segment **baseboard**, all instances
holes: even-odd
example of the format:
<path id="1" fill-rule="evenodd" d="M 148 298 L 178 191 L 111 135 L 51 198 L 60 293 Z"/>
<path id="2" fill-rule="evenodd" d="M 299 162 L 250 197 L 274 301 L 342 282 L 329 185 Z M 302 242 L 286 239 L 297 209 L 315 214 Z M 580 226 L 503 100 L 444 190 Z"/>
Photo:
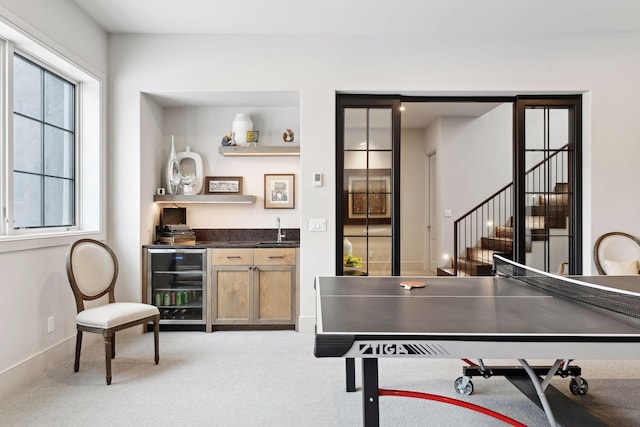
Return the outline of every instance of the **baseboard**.
<path id="1" fill-rule="evenodd" d="M 54 368 L 74 357 L 75 347 L 75 335 L 74 335 L 9 368 L 0 373 L 0 399 L 13 392 L 17 389 L 43 376 L 47 370 Z"/>
<path id="2" fill-rule="evenodd" d="M 315 333 L 316 320 L 316 316 L 299 316 L 298 321 L 298 332 L 303 333 Z"/>

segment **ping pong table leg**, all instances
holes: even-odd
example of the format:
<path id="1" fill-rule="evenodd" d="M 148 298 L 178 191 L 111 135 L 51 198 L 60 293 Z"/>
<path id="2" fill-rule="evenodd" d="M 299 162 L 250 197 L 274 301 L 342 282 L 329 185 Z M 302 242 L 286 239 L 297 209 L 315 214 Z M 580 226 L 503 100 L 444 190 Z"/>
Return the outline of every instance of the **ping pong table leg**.
<path id="1" fill-rule="evenodd" d="M 356 392 L 355 367 L 355 358 L 346 358 L 345 361 L 346 383 L 346 392 Z"/>
<path id="2" fill-rule="evenodd" d="M 379 396 L 378 371 L 378 358 L 362 358 L 362 365 L 363 391 L 363 423 L 365 427 L 379 427 L 379 404 L 378 400 Z"/>
<path id="3" fill-rule="evenodd" d="M 557 426 L 554 415 L 544 392 L 553 377 L 553 373 L 555 373 L 563 361 L 562 359 L 557 359 L 550 369 L 546 377 L 542 381 L 530 366 L 526 360 L 522 359 L 518 359 L 518 360 L 529 376 L 536 391 L 541 404 L 549 422 L 552 427 Z"/>

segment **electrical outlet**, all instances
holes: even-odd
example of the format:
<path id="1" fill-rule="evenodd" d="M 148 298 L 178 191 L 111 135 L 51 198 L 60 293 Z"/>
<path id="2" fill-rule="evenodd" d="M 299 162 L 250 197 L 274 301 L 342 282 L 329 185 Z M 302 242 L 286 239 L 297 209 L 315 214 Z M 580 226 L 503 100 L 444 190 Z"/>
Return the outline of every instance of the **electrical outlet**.
<path id="1" fill-rule="evenodd" d="M 54 332 L 55 328 L 54 320 L 54 316 L 50 316 L 47 320 L 47 329 L 48 333 L 50 333 Z"/>

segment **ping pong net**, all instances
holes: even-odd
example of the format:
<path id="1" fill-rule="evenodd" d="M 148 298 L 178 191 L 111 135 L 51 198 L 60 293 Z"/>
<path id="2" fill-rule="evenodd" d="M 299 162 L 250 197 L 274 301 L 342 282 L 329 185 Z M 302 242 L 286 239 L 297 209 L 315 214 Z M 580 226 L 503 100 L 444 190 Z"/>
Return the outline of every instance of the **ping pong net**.
<path id="1" fill-rule="evenodd" d="M 636 318 L 640 318 L 640 294 L 633 292 L 583 282 L 573 278 L 563 277 L 535 269 L 515 262 L 498 255 L 493 256 L 493 269 L 494 275 L 516 279 L 528 285 L 539 289 L 546 293 L 559 296 L 578 301 Z"/>

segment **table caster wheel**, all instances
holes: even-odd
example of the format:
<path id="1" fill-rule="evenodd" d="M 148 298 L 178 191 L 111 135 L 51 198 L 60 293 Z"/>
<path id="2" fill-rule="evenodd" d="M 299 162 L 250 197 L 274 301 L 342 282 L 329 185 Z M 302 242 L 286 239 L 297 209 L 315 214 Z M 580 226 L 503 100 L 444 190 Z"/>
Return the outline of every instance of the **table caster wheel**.
<path id="1" fill-rule="evenodd" d="M 455 390 L 458 394 L 467 395 L 471 395 L 473 392 L 473 384 L 471 380 L 467 380 L 466 386 L 463 387 L 464 379 L 464 377 L 460 377 L 455 380 L 454 385 Z"/>
<path id="2" fill-rule="evenodd" d="M 578 381 L 577 382 L 575 378 L 572 378 L 569 385 L 570 390 L 572 394 L 577 395 L 584 395 L 587 393 L 588 389 L 588 385 L 587 381 L 580 377 Z"/>

